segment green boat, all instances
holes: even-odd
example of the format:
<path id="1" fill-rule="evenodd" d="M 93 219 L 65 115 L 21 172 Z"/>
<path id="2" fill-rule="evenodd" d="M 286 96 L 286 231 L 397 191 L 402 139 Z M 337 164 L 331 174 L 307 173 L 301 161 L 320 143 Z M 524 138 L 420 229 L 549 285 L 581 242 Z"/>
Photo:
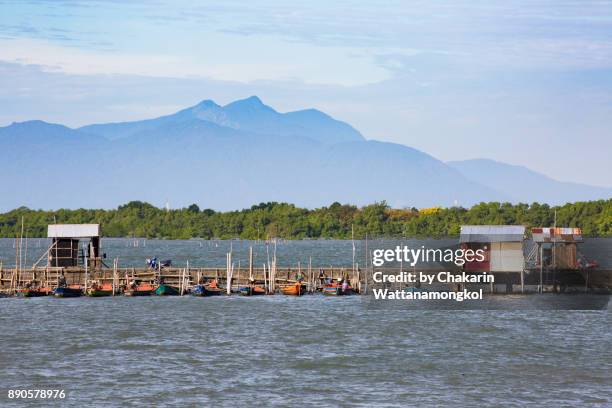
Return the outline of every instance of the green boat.
<path id="1" fill-rule="evenodd" d="M 174 296 L 179 295 L 179 290 L 176 288 L 172 286 L 165 284 L 160 284 L 155 291 L 155 294 L 159 296 Z"/>

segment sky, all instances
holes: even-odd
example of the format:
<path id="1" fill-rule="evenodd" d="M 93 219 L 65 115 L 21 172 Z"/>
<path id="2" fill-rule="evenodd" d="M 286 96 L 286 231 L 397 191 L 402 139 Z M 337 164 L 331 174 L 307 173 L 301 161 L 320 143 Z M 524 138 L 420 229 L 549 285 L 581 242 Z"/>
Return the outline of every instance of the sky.
<path id="1" fill-rule="evenodd" d="M 39 119 L 74 127 L 92 123 L 141 119 L 167 114 L 210 98 L 221 104 L 254 95 L 281 112 L 314 107 L 356 127 L 366 138 L 400 143 L 422 150 L 443 161 L 482 158 L 523 165 L 559 180 L 612 187 L 612 3 L 605 1 L 474 1 L 462 2 L 400 1 L 396 2 L 328 1 L 286 2 L 282 1 L 218 2 L 162 1 L 0 1 L 0 127 L 16 121 Z"/>

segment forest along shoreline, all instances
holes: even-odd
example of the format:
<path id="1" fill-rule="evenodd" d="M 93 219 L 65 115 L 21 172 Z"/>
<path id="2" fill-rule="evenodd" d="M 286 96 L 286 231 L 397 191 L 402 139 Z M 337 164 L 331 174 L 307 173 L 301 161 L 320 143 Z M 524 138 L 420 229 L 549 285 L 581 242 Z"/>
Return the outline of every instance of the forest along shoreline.
<path id="1" fill-rule="evenodd" d="M 46 237 L 47 225 L 54 223 L 74 224 L 93 223 L 104 224 L 103 237 L 132 237 L 170 239 L 234 239 L 264 240 L 273 237 L 287 239 L 344 239 L 425 237 L 436 238 L 459 236 L 460 225 L 523 225 L 527 227 L 546 225 L 558 225 L 581 228 L 584 237 L 612 237 L 612 199 L 571 203 L 559 206 L 540 204 L 480 203 L 469 208 L 457 207 L 446 208 L 436 207 L 419 209 L 413 208 L 393 209 L 384 201 L 361 207 L 336 202 L 327 207 L 311 209 L 300 208 L 292 204 L 272 202 L 258 204 L 244 210 L 220 212 L 209 209 L 201 209 L 196 203 L 181 209 L 162 209 L 142 201 L 133 201 L 114 209 L 62 209 L 53 211 L 35 210 L 23 207 L 0 214 L 0 238 L 14 238 L 20 235 L 22 220 L 25 220 L 25 234 L 32 239 Z"/>

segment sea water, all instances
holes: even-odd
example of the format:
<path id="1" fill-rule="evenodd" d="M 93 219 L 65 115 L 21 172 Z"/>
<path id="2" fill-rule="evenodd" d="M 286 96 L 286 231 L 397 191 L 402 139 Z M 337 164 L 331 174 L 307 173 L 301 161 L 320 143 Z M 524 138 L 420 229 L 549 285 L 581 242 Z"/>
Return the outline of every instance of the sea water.
<path id="1" fill-rule="evenodd" d="M 477 310 L 457 302 L 453 305 L 385 302 L 359 296 L 336 297 L 312 296 L 209 297 L 87 298 L 64 299 L 44 298 L 0 298 L 0 406 L 49 406 L 49 400 L 8 400 L 8 389 L 65 389 L 65 399 L 54 401 L 64 406 L 408 406 L 527 406 L 608 406 L 612 405 L 612 322 L 608 298 L 600 295 L 520 295 L 486 297 Z M 144 257 L 159 256 L 204 266 L 221 265 L 228 247 L 246 256 L 250 244 L 245 242 L 149 241 L 135 248 L 131 240 L 104 240 L 103 249 L 138 267 Z M 346 265 L 352 261 L 352 243 L 344 241 L 302 241 L 277 244 L 278 259 L 325 259 L 325 264 Z M 266 244 L 258 243 L 258 260 L 263 262 Z M 10 240 L 3 240 L 2 256 L 11 251 Z"/>

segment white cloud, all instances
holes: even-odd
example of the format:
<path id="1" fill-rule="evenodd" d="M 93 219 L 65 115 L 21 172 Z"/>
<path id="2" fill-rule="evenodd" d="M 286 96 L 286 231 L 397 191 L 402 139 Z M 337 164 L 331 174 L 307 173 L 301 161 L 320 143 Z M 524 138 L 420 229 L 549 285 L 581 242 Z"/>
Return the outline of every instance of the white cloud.
<path id="1" fill-rule="evenodd" d="M 255 40 L 242 41 L 241 50 L 209 45 L 202 43 L 194 48 L 192 55 L 173 55 L 170 51 L 157 54 L 106 52 L 66 46 L 42 40 L 32 39 L 0 39 L 0 61 L 41 66 L 48 70 L 77 75 L 137 75 L 154 77 L 187 78 L 191 77 L 246 82 L 261 80 L 297 80 L 309 83 L 330 84 L 350 86 L 386 80 L 390 75 L 387 70 L 379 66 L 362 50 L 357 50 L 329 47 L 314 51 L 314 46 L 303 44 L 288 44 L 280 41 L 276 44 L 270 40 L 262 42 Z M 251 48 L 245 43 L 252 41 Z M 266 52 L 263 47 L 269 48 Z"/>

